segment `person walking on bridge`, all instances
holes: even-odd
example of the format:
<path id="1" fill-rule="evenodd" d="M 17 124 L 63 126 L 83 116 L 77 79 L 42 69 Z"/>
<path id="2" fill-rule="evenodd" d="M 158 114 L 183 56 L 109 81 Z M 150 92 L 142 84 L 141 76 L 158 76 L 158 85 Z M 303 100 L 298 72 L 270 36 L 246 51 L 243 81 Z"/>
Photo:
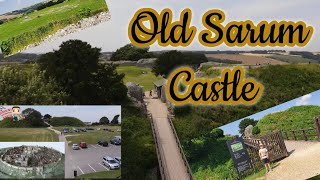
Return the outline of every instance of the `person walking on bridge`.
<path id="1" fill-rule="evenodd" d="M 271 168 L 270 166 L 270 162 L 269 155 L 267 148 L 266 149 L 262 143 L 259 144 L 260 147 L 259 152 L 259 156 L 261 160 L 262 160 L 264 164 L 266 169 L 266 173 L 273 170 Z"/>

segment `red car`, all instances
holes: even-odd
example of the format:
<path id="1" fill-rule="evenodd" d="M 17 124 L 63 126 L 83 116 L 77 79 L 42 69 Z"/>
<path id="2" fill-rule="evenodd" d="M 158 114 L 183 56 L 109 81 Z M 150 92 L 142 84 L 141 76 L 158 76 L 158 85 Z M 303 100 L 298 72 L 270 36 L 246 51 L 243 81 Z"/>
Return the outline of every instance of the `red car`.
<path id="1" fill-rule="evenodd" d="M 78 145 L 82 148 L 87 148 L 87 146 L 86 142 L 82 142 Z"/>

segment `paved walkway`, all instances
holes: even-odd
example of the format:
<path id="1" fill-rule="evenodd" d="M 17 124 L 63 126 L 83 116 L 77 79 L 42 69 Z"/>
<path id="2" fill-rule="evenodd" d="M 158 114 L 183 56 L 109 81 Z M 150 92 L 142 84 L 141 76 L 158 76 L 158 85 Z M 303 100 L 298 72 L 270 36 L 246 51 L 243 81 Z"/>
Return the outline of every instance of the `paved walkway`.
<path id="1" fill-rule="evenodd" d="M 290 156 L 282 160 L 275 166 L 273 170 L 267 174 L 265 178 L 268 180 L 275 180 L 282 179 L 297 180 L 306 179 L 320 174 L 320 142 L 316 142 L 294 141 L 285 141 L 286 146 Z"/>
<path id="2" fill-rule="evenodd" d="M 148 111 L 152 114 L 154 125 L 155 123 L 155 131 L 157 131 L 159 135 L 159 149 L 163 155 L 165 160 L 164 165 L 167 172 L 171 180 L 185 180 L 190 179 L 187 172 L 187 168 L 184 163 L 182 156 L 180 153 L 179 148 L 176 142 L 175 137 L 167 118 L 168 113 L 166 105 L 158 99 L 153 99 L 149 97 L 147 92 L 146 94 L 145 102 L 147 103 L 147 107 Z"/>
<path id="3" fill-rule="evenodd" d="M 73 167 L 72 161 L 72 157 L 70 155 L 70 150 L 68 146 L 68 143 L 64 135 L 64 134 L 57 130 L 53 129 L 53 125 L 52 127 L 50 124 L 46 123 L 47 124 L 51 126 L 47 129 L 54 131 L 57 135 L 58 133 L 59 141 L 60 142 L 65 142 L 65 153 L 66 157 L 65 166 L 66 167 L 65 170 L 65 178 L 74 178 L 73 170 L 71 168 L 75 169 L 75 167 Z"/>

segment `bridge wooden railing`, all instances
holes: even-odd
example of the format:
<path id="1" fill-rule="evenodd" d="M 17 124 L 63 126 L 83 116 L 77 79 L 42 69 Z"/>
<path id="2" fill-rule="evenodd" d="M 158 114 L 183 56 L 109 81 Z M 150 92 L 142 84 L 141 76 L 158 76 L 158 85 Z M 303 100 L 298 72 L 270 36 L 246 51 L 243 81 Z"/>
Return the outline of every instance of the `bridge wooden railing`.
<path id="1" fill-rule="evenodd" d="M 174 117 L 170 112 L 168 115 L 168 120 L 175 137 L 176 142 L 179 148 L 180 153 L 184 162 L 185 167 L 186 165 L 188 175 L 189 175 L 190 180 L 194 180 L 194 178 L 192 174 L 192 172 L 185 155 L 184 153 L 179 139 L 174 126 L 172 121 Z"/>
<path id="2" fill-rule="evenodd" d="M 286 147 L 284 143 L 284 140 L 282 136 L 280 131 L 276 131 L 262 136 L 247 138 L 249 137 L 242 137 L 244 138 L 244 142 L 247 146 L 251 147 L 252 153 L 258 154 L 259 148 L 260 144 L 263 144 L 268 150 L 270 158 L 271 161 L 275 161 L 283 158 L 288 156 L 288 153 Z"/>
<path id="3" fill-rule="evenodd" d="M 148 116 L 150 120 L 151 126 L 152 131 L 155 143 L 156 148 L 156 152 L 158 160 L 160 175 L 162 179 L 163 180 L 169 180 L 170 178 L 169 174 L 168 174 L 166 161 L 163 158 L 165 157 L 163 153 L 162 146 L 159 145 L 159 133 L 156 127 L 157 126 L 156 123 L 154 123 L 152 115 L 149 113 L 148 112 Z"/>
<path id="4" fill-rule="evenodd" d="M 320 136 L 317 132 L 317 129 L 315 128 L 308 128 L 306 129 L 300 129 L 287 131 L 283 131 L 282 134 L 284 138 L 284 139 L 289 140 L 296 140 L 294 141 L 301 140 L 306 140 L 304 141 L 312 140 L 316 140 L 316 139 L 320 141 Z"/>

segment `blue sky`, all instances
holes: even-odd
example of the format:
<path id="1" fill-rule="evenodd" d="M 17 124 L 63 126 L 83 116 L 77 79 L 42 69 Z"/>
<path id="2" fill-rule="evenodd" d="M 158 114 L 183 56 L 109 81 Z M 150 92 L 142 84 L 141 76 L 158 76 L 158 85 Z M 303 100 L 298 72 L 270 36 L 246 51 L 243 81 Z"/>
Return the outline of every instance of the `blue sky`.
<path id="1" fill-rule="evenodd" d="M 198 32 L 204 28 L 201 22 L 202 15 L 210 9 L 220 9 L 224 11 L 226 15 L 226 23 L 237 19 L 237 21 L 250 19 L 256 23 L 265 20 L 280 20 L 305 21 L 308 25 L 312 25 L 315 29 L 314 34 L 309 44 L 303 48 L 297 47 L 292 48 L 288 47 L 281 48 L 279 47 L 268 48 L 256 47 L 250 47 L 246 46 L 241 48 L 233 47 L 227 47 L 223 45 L 213 48 L 208 48 L 201 45 L 196 38 L 190 46 L 177 48 L 169 47 L 161 47 L 156 44 L 151 46 L 151 50 L 167 50 L 171 49 L 190 50 L 245 50 L 268 49 L 300 50 L 307 51 L 320 51 L 320 28 L 319 24 L 320 20 L 320 14 L 319 10 L 320 4 L 320 0 L 270 0 L 266 1 L 256 0 L 215 0 L 217 1 L 209 0 L 158 0 L 139 1 L 125 0 L 106 0 L 107 4 L 110 10 L 112 18 L 111 21 L 105 22 L 93 27 L 66 36 L 52 41 L 41 44 L 40 46 L 29 49 L 24 52 L 35 53 L 42 53 L 51 51 L 58 48 L 62 42 L 71 39 L 79 39 L 88 42 L 93 46 L 102 48 L 102 51 L 114 51 L 119 48 L 130 42 L 128 36 L 128 25 L 135 12 L 141 8 L 146 7 L 150 7 L 160 11 L 165 8 L 171 8 L 174 14 L 174 20 L 177 20 L 180 13 L 184 8 L 189 8 L 193 11 L 192 24 L 198 28 Z"/>
<path id="2" fill-rule="evenodd" d="M 0 14 L 2 14 L 16 10 L 24 8 L 35 4 L 41 2 L 45 1 L 43 0 L 0 0 Z"/>
<path id="3" fill-rule="evenodd" d="M 121 106 L 20 106 L 21 110 L 22 111 L 26 109 L 27 108 L 32 108 L 40 112 L 41 112 L 42 115 L 49 114 L 52 116 L 58 117 L 65 116 L 75 117 L 83 121 L 84 122 L 97 122 L 99 121 L 101 117 L 105 116 L 109 118 L 109 120 L 112 120 L 115 115 L 121 115 L 121 110 Z M 13 106 L 3 106 L 6 108 L 10 108 Z M 119 122 L 121 122 L 121 116 L 119 118 Z"/>
<path id="4" fill-rule="evenodd" d="M 277 112 L 285 110 L 291 108 L 289 107 L 304 105 L 319 105 L 320 107 L 320 90 L 314 92 L 295 99 L 287 102 L 268 109 L 244 118 L 253 118 L 251 119 L 259 120 L 263 117 L 268 114 Z M 220 127 L 218 127 L 225 131 L 223 132 L 226 134 L 236 135 L 239 134 L 239 123 L 244 119 L 243 117 L 242 119 L 236 121 Z"/>
<path id="5" fill-rule="evenodd" d="M 12 147 L 16 147 L 24 145 L 28 146 L 45 146 L 49 148 L 52 148 L 62 153 L 65 153 L 65 142 L 1 142 L 0 145 L 0 149 L 3 148 Z"/>

